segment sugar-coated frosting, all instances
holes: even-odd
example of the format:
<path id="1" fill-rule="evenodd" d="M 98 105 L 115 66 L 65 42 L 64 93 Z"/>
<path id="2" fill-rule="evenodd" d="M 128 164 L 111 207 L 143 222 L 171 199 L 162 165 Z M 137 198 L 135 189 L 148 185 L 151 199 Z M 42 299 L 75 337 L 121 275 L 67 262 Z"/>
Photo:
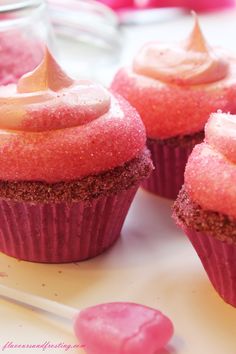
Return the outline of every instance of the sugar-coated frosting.
<path id="1" fill-rule="evenodd" d="M 132 68 L 120 70 L 113 81 L 112 88 L 126 98 L 139 112 L 146 127 L 148 137 L 163 139 L 180 135 L 191 134 L 203 130 L 210 113 L 220 109 L 227 111 L 236 112 L 236 59 L 231 57 L 218 48 L 211 48 L 206 42 L 196 17 L 194 28 L 190 36 L 185 42 L 164 44 L 158 42 L 146 44 L 137 55 L 134 60 Z"/>
<path id="2" fill-rule="evenodd" d="M 212 114 L 205 128 L 205 142 L 195 147 L 190 157 L 186 167 L 185 176 L 185 183 L 186 189 L 191 198 L 203 208 L 208 210 L 220 212 L 236 218 L 236 130 L 236 115 L 225 114 L 221 113 Z"/>
<path id="3" fill-rule="evenodd" d="M 47 50 L 44 59 L 35 71 L 24 76 L 19 80 L 18 84 L 0 88 L 0 180 L 37 180 L 51 182 L 74 180 L 92 174 L 98 173 L 121 165 L 135 157 L 141 152 L 145 144 L 145 129 L 139 116 L 133 108 L 122 98 L 114 95 L 99 85 L 85 80 L 74 81 L 65 74 Z"/>

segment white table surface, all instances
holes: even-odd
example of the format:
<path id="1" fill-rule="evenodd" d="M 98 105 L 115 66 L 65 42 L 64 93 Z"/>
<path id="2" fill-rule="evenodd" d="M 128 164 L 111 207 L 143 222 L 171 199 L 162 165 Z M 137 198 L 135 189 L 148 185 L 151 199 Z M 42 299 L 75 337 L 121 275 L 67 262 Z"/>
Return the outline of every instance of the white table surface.
<path id="1" fill-rule="evenodd" d="M 117 301 L 133 301 L 160 309 L 171 318 L 175 326 L 175 335 L 168 347 L 157 354 L 236 354 L 236 310 L 223 302 L 212 288 L 196 254 L 188 240 L 176 226 L 171 218 L 171 202 L 140 190 L 137 195 L 128 215 L 120 240 L 106 253 L 90 261 L 60 265 L 35 264 L 16 260 L 0 253 L 0 279 L 1 283 L 69 305 L 80 308 L 104 302 Z M 41 344 L 46 341 L 55 344 L 62 342 L 73 345 L 77 342 L 73 334 L 71 324 L 42 312 L 23 307 L 0 298 L 0 352 L 7 341 L 17 344 Z M 130 57 L 147 38 L 170 39 L 183 38 L 191 27 L 191 17 L 182 17 L 167 23 L 137 28 L 126 28 L 122 63 L 128 63 Z M 228 11 L 220 14 L 205 15 L 201 17 L 203 29 L 210 41 L 236 51 L 236 12 Z M 39 353 L 41 349 L 7 349 L 5 353 Z M 62 349 L 47 349 L 49 353 L 65 353 Z M 82 349 L 66 351 L 70 353 L 83 353 Z M 103 81 L 109 81 L 108 71 L 103 77 Z M 65 52 L 63 61 L 67 59 Z"/>

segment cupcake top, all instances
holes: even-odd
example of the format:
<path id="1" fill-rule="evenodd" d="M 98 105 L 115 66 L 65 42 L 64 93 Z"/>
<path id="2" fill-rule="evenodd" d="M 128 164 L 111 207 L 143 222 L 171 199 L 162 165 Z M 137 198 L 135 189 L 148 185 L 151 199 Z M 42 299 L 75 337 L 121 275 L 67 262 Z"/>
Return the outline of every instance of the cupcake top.
<path id="1" fill-rule="evenodd" d="M 195 15 L 195 24 L 192 32 L 186 41 L 178 43 L 165 43 L 157 42 L 147 43 L 135 57 L 131 68 L 122 69 L 116 76 L 112 84 L 112 88 L 124 96 L 139 112 L 146 127 L 148 137 L 164 139 L 182 135 L 187 135 L 202 131 L 210 113 L 220 109 L 232 112 L 236 111 L 236 59 L 229 55 L 220 48 L 212 47 L 206 42 L 199 25 L 197 17 Z"/>
<path id="2" fill-rule="evenodd" d="M 199 85 L 211 83 L 224 79 L 229 74 L 229 63 L 219 49 L 211 48 L 206 41 L 201 31 L 197 17 L 196 17 L 194 29 L 186 41 L 179 43 L 159 43 L 155 42 L 146 44 L 140 51 L 135 58 L 133 64 L 133 72 L 146 76 L 156 80 L 171 84 L 184 85 Z"/>
<path id="3" fill-rule="evenodd" d="M 186 190 L 192 200 L 200 205 L 203 209 L 220 212 L 236 219 L 236 115 L 217 113 L 213 113 L 205 127 L 205 142 L 195 147 L 188 161 L 185 172 L 185 184 Z"/>
<path id="4" fill-rule="evenodd" d="M 82 80 L 74 81 L 65 74 L 48 51 L 46 51 L 45 57 L 39 66 L 32 72 L 22 77 L 16 85 L 11 85 L 0 88 L 0 179 L 11 181 L 39 181 L 54 182 L 75 180 L 85 176 L 102 172 L 121 165 L 137 156 L 143 149 L 145 145 L 145 129 L 139 116 L 133 108 L 122 98 L 114 95 L 99 85 L 89 81 Z"/>

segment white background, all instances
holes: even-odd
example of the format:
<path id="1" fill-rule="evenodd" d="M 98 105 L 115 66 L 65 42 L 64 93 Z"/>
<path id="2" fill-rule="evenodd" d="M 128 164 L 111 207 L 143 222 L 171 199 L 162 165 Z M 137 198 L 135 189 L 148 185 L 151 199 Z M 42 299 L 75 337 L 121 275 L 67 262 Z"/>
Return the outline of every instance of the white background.
<path id="1" fill-rule="evenodd" d="M 236 310 L 223 302 L 213 290 L 191 245 L 185 236 L 176 227 L 171 217 L 171 202 L 151 195 L 143 191 L 139 191 L 127 218 L 120 240 L 106 253 L 92 260 L 77 264 L 55 265 L 37 264 L 20 261 L 0 254 L 0 271 L 8 275 L 0 278 L 1 283 L 75 307 L 81 308 L 103 302 L 118 301 L 133 301 L 154 307 L 161 310 L 171 318 L 175 326 L 175 335 L 169 346 L 157 354 L 236 354 Z M 26 343 L 38 344 L 48 341 L 55 344 L 61 342 L 72 344 L 76 343 L 71 324 L 41 312 L 0 299 L 0 352 L 5 342 Z M 191 29 L 193 21 L 189 15 L 168 22 L 153 26 L 127 28 L 125 32 L 124 51 L 121 61 L 127 64 L 141 43 L 149 39 L 183 39 Z M 236 52 L 236 12 L 230 11 L 220 14 L 203 15 L 201 21 L 204 33 L 211 43 L 222 45 Z M 76 62 L 67 45 L 63 60 L 71 71 L 78 76 Z M 4 351 L 8 353 L 40 353 L 40 350 L 18 350 Z M 103 76 L 96 74 L 101 81 L 109 81 L 108 71 L 103 71 Z M 47 350 L 48 353 L 63 353 L 63 350 Z M 82 350 L 70 350 L 69 353 L 83 353 Z M 70 65 L 74 59 L 74 66 Z"/>

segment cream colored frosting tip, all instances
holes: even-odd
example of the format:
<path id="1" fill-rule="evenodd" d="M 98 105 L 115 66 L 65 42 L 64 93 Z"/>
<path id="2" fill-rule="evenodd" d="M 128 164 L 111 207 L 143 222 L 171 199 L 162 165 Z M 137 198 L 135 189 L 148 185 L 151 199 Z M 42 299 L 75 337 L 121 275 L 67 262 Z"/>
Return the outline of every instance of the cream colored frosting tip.
<path id="1" fill-rule="evenodd" d="M 48 50 L 47 51 L 41 64 L 32 72 L 22 77 L 19 81 L 18 86 L 13 85 L 4 89 L 0 88 L 0 180 L 44 181 L 51 183 L 62 181 L 70 181 L 109 170 L 125 163 L 133 159 L 141 153 L 145 146 L 146 137 L 144 126 L 137 112 L 124 100 L 120 97 L 116 97 L 107 90 L 98 84 L 84 80 L 73 81 L 62 70 Z"/>
<path id="2" fill-rule="evenodd" d="M 64 88 L 68 87 L 72 85 L 74 81 L 70 78 L 69 78 L 58 64 L 48 49 L 46 48 L 44 57 L 42 61 L 37 68 L 33 71 L 22 76 L 22 77 L 18 82 L 17 89 L 18 93 L 27 93 L 40 91 L 51 90 L 56 92 Z"/>
<path id="3" fill-rule="evenodd" d="M 209 46 L 204 37 L 201 30 L 197 16 L 195 14 L 195 22 L 194 27 L 190 35 L 185 42 L 177 43 L 167 43 L 153 42 L 145 45 L 134 59 L 133 68 L 135 72 L 152 78 L 158 80 L 174 84 L 185 85 L 197 85 L 215 82 L 223 79 L 227 76 L 229 69 L 229 65 L 228 61 L 224 59 L 221 53 L 218 49 L 214 49 Z"/>
<path id="4" fill-rule="evenodd" d="M 209 49 L 208 45 L 204 36 L 201 29 L 198 17 L 195 12 L 193 12 L 194 20 L 195 18 L 194 27 L 189 37 L 186 42 L 186 48 L 189 50 L 208 53 Z"/>

